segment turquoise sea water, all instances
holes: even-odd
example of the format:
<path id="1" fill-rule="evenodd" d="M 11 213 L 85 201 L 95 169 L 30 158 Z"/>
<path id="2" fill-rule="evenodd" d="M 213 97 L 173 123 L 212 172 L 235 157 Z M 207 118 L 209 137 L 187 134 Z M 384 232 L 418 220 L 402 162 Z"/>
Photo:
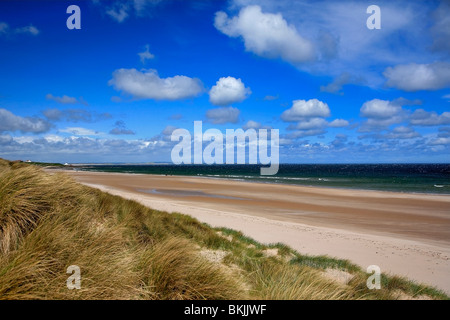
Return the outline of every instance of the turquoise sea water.
<path id="1" fill-rule="evenodd" d="M 208 177 L 212 178 L 287 184 L 355 189 L 424 193 L 450 194 L 450 164 L 281 164 L 276 176 L 260 176 L 260 165 L 156 165 L 95 165 L 81 166 L 81 170 L 112 172 L 119 172 L 147 174 L 193 176 Z"/>

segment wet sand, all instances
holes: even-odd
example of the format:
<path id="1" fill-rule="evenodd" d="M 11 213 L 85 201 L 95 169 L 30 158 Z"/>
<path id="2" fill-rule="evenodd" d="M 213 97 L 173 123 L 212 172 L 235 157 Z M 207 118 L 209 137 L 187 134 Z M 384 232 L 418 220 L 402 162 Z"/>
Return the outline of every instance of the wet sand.
<path id="1" fill-rule="evenodd" d="M 235 229 L 263 243 L 283 242 L 304 254 L 325 255 L 348 259 L 366 269 L 369 265 L 378 265 L 382 271 L 408 277 L 419 282 L 430 284 L 450 293 L 450 196 L 444 195 L 412 194 L 388 192 L 323 188 L 246 182 L 193 177 L 66 171 L 80 182 L 126 198 L 133 199 L 155 209 L 187 214 L 211 225 Z"/>

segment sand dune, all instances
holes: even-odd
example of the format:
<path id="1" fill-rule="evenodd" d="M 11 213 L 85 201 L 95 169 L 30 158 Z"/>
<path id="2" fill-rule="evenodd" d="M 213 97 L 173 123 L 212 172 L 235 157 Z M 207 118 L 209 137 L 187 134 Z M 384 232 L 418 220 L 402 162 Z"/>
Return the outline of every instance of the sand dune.
<path id="1" fill-rule="evenodd" d="M 386 192 L 304 187 L 287 185 L 255 183 L 192 177 L 168 176 L 69 171 L 78 181 L 124 197 L 136 200 L 155 209 L 187 214 L 213 226 L 220 226 L 237 229 L 263 243 L 283 242 L 304 254 L 321 255 L 325 254 L 335 257 L 349 259 L 365 268 L 370 265 L 378 265 L 383 272 L 406 276 L 417 281 L 433 285 L 450 294 L 450 196 L 442 195 L 409 194 Z"/>

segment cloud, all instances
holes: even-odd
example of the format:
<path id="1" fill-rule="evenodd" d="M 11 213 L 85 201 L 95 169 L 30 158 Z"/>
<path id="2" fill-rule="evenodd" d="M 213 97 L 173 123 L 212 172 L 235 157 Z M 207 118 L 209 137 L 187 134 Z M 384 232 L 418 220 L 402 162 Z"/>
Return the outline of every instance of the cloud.
<path id="1" fill-rule="evenodd" d="M 114 20 L 120 23 L 121 23 L 127 19 L 129 15 L 128 10 L 129 12 L 129 7 L 127 4 L 123 3 L 116 3 L 115 5 L 107 10 L 106 13 L 108 15 Z"/>
<path id="2" fill-rule="evenodd" d="M 337 134 L 335 137 L 335 138 L 331 143 L 332 146 L 337 149 L 341 149 L 346 147 L 346 143 L 348 139 L 348 136 L 343 134 Z"/>
<path id="3" fill-rule="evenodd" d="M 293 106 L 289 109 L 284 111 L 281 116 L 281 119 L 286 122 L 298 122 L 295 124 L 290 124 L 287 128 L 287 130 L 295 130 L 295 132 L 289 133 L 287 136 L 288 139 L 296 139 L 311 136 L 321 135 L 326 133 L 326 128 L 340 128 L 348 126 L 349 122 L 343 119 L 336 119 L 329 123 L 325 118 L 331 115 L 330 110 L 327 104 L 316 99 L 312 99 L 307 101 L 303 100 L 293 100 Z"/>
<path id="4" fill-rule="evenodd" d="M 212 104 L 220 106 L 224 106 L 228 105 L 245 100 L 251 93 L 250 88 L 246 87 L 239 77 L 239 79 L 229 76 L 227 77 L 222 77 L 217 81 L 215 86 L 213 86 L 209 92 L 209 100 Z"/>
<path id="5" fill-rule="evenodd" d="M 86 110 L 82 109 L 70 109 L 62 110 L 53 108 L 51 109 L 47 109 L 42 112 L 47 119 L 51 121 L 60 121 L 64 120 L 70 122 L 91 122 L 89 123 L 105 120 L 112 118 L 112 115 L 108 113 L 92 113 Z"/>
<path id="6" fill-rule="evenodd" d="M 90 129 L 79 127 L 68 127 L 64 129 L 60 129 L 59 132 L 67 133 L 72 134 L 78 136 L 90 136 L 103 134 L 101 132 Z"/>
<path id="7" fill-rule="evenodd" d="M 170 120 L 179 120 L 183 118 L 183 115 L 178 113 L 176 114 L 174 114 L 169 117 Z"/>
<path id="8" fill-rule="evenodd" d="M 138 53 L 140 60 L 142 64 L 145 64 L 146 60 L 153 59 L 155 56 L 149 52 L 149 46 L 148 43 L 145 47 L 146 50 L 143 52 Z"/>
<path id="9" fill-rule="evenodd" d="M 44 139 L 48 141 L 49 142 L 60 142 L 64 141 L 64 137 L 59 136 L 54 134 L 47 134 L 49 135 L 45 135 Z"/>
<path id="10" fill-rule="evenodd" d="M 435 146 L 440 145 L 446 145 L 450 144 L 450 138 L 435 138 L 437 139 L 432 139 L 429 143 L 429 145 Z"/>
<path id="11" fill-rule="evenodd" d="M 382 10 L 382 28 L 376 31 L 367 29 L 366 20 L 369 16 L 366 12 L 368 4 L 363 1 L 349 0 L 338 1 L 318 0 L 313 1 L 271 0 L 230 0 L 229 12 L 235 12 L 254 5 L 260 6 L 263 13 L 280 13 L 283 19 L 311 44 L 313 51 L 313 59 L 306 63 L 292 63 L 298 68 L 313 75 L 326 75 L 336 78 L 346 71 L 358 79 L 365 79 L 357 85 L 365 85 L 375 88 L 382 86 L 385 80 L 380 71 L 390 66 L 420 61 L 433 61 L 437 59 L 430 51 L 430 15 L 436 4 L 423 1 L 412 1 L 402 0 L 398 1 L 380 0 L 376 3 Z M 233 19 L 228 17 L 225 22 L 229 23 Z M 239 15 L 229 15 L 237 19 Z"/>
<path id="12" fill-rule="evenodd" d="M 270 126 L 263 126 L 260 122 L 252 121 L 254 120 L 249 120 L 247 123 L 242 126 L 243 130 L 253 129 L 257 130 L 262 129 L 272 129 L 272 127 Z"/>
<path id="13" fill-rule="evenodd" d="M 444 62 L 435 62 L 430 64 L 418 64 L 414 63 L 403 65 L 398 65 L 394 67 L 388 67 L 383 73 L 387 80 L 386 84 L 387 86 L 410 92 L 425 90 L 437 90 L 450 87 L 450 63 Z"/>
<path id="14" fill-rule="evenodd" d="M 68 95 L 63 95 L 62 97 L 54 96 L 50 93 L 46 95 L 46 99 L 48 100 L 52 100 L 58 103 L 65 104 L 75 104 L 79 101 L 76 98 L 67 96 Z"/>
<path id="15" fill-rule="evenodd" d="M 363 139 L 370 139 L 382 142 L 383 141 L 388 140 L 395 141 L 402 140 L 413 139 L 421 137 L 421 135 L 412 128 L 410 127 L 403 126 L 399 126 L 383 134 L 379 133 L 371 134 L 367 134 L 358 136 L 358 139 L 362 140 Z"/>
<path id="16" fill-rule="evenodd" d="M 347 120 L 341 119 L 336 119 L 329 123 L 328 122 L 328 126 L 334 128 L 340 128 L 349 126 L 349 122 Z"/>
<path id="17" fill-rule="evenodd" d="M 335 36 L 332 33 L 321 30 L 318 37 L 317 42 L 318 48 L 319 46 L 319 51 L 323 60 L 329 60 L 337 57 L 339 44 L 339 39 Z"/>
<path id="18" fill-rule="evenodd" d="M 163 0 L 123 0 L 121 1 L 115 1 L 112 6 L 108 7 L 106 13 L 109 16 L 114 20 L 120 23 L 124 22 L 128 18 L 134 13 L 137 17 L 143 16 L 150 13 L 149 8 L 161 2 Z M 100 1 L 94 1 L 94 4 L 100 4 Z"/>
<path id="19" fill-rule="evenodd" d="M 44 137 L 13 137 L 0 135 L 0 156 L 12 159 L 34 159 L 40 161 L 51 161 L 75 163 L 79 162 L 83 163 L 90 162 L 141 162 L 156 161 L 170 161 L 170 153 L 174 144 L 170 140 L 149 140 L 137 139 L 133 140 L 111 139 L 103 139 L 98 137 L 82 136 L 75 136 L 65 137 L 57 135 L 47 135 Z"/>
<path id="20" fill-rule="evenodd" d="M 28 26 L 15 29 L 15 32 L 18 33 L 30 34 L 35 36 L 39 34 L 40 32 L 37 28 L 32 25 Z"/>
<path id="21" fill-rule="evenodd" d="M 422 105 L 422 101 L 419 99 L 409 100 L 411 99 L 406 99 L 402 97 L 392 100 L 391 104 L 392 103 L 393 105 L 404 106 L 409 106 Z"/>
<path id="22" fill-rule="evenodd" d="M 276 100 L 279 98 L 277 94 L 277 96 L 267 95 L 266 95 L 263 100 L 267 101 L 271 101 Z"/>
<path id="23" fill-rule="evenodd" d="M 391 118 L 399 114 L 402 109 L 400 105 L 393 103 L 389 101 L 377 99 L 373 99 L 364 103 L 360 110 L 360 114 L 362 117 L 378 119 L 384 119 Z"/>
<path id="24" fill-rule="evenodd" d="M 339 76 L 335 78 L 332 82 L 325 86 L 321 86 L 320 89 L 321 92 L 325 92 L 334 93 L 340 92 L 343 86 L 344 85 L 349 83 L 351 77 L 349 73 L 345 72 Z"/>
<path id="25" fill-rule="evenodd" d="M 433 43 L 431 48 L 433 51 L 444 52 L 450 55 L 450 20 L 449 16 L 450 8 L 450 1 L 441 1 L 439 7 L 433 12 L 431 16 L 434 23 L 431 29 L 431 33 L 433 38 Z"/>
<path id="26" fill-rule="evenodd" d="M 172 100 L 179 100 L 196 97 L 197 96 L 204 91 L 202 82 L 198 79 L 181 75 L 177 75 L 173 77 L 164 78 L 160 78 L 156 70 L 151 69 L 147 70 L 139 71 L 135 69 L 125 69 L 118 69 L 113 72 L 113 78 L 107 83 L 116 89 L 130 95 L 136 99 Z"/>
<path id="27" fill-rule="evenodd" d="M 175 142 L 170 142 L 170 136 L 164 136 L 162 133 L 151 139 L 122 140 L 118 139 L 103 139 L 99 137 L 79 136 L 64 137 L 55 134 L 42 137 L 29 136 L 17 137 L 12 137 L 8 135 L 0 135 L 0 156 L 11 159 L 32 159 L 41 161 L 76 162 L 131 162 L 170 161 L 170 153 Z M 280 157 L 287 162 L 303 162 L 316 163 L 345 162 L 388 161 L 397 162 L 401 161 L 412 162 L 435 160 L 442 162 L 447 160 L 450 144 L 450 140 L 430 138 L 399 139 L 377 138 L 356 142 L 346 135 L 338 134 L 334 140 L 328 143 L 325 141 L 317 143 L 297 138 L 319 135 L 325 133 L 318 130 L 311 130 L 306 132 L 294 132 L 290 135 L 298 140 L 288 139 L 284 135 L 280 140 Z"/>
<path id="28" fill-rule="evenodd" d="M 120 120 L 115 122 L 115 128 L 111 129 L 109 133 L 115 135 L 135 135 L 135 132 L 129 129 L 127 129 L 125 124 L 124 121 Z"/>
<path id="29" fill-rule="evenodd" d="M 8 33 L 9 29 L 9 25 L 8 24 L 4 22 L 0 22 L 0 34 L 4 34 Z"/>
<path id="30" fill-rule="evenodd" d="M 111 134 L 116 135 L 135 135 L 135 132 L 129 129 L 119 128 L 114 128 L 108 132 Z"/>
<path id="31" fill-rule="evenodd" d="M 136 15 L 141 16 L 148 12 L 148 9 L 152 8 L 152 6 L 154 6 L 163 1 L 161 0 L 131 0 L 131 1 L 133 4 L 134 9 L 136 13 Z"/>
<path id="32" fill-rule="evenodd" d="M 220 108 L 219 108 L 207 110 L 206 115 L 208 121 L 214 124 L 236 123 L 239 121 L 240 110 L 236 108 L 232 107 L 222 107 Z"/>
<path id="33" fill-rule="evenodd" d="M 450 123 L 450 112 L 444 112 L 440 115 L 433 111 L 432 112 L 428 112 L 422 109 L 418 109 L 414 111 L 414 112 L 410 117 L 410 122 L 412 125 L 421 126 L 428 126 L 449 125 Z"/>
<path id="34" fill-rule="evenodd" d="M 57 109 L 47 109 L 42 112 L 47 119 L 53 121 L 57 121 L 62 119 L 63 117 L 63 113 L 61 110 Z"/>
<path id="35" fill-rule="evenodd" d="M 363 132 L 377 131 L 385 129 L 391 125 L 400 123 L 407 120 L 407 114 L 400 104 L 400 100 L 388 101 L 386 100 L 374 99 L 364 103 L 360 110 L 360 116 L 369 119 L 361 125 L 358 131 Z"/>
<path id="36" fill-rule="evenodd" d="M 290 133 L 286 135 L 286 138 L 289 139 L 297 139 L 306 137 L 311 136 L 316 136 L 321 135 L 326 133 L 327 132 L 323 129 L 310 129 L 306 130 L 301 130 Z"/>
<path id="37" fill-rule="evenodd" d="M 150 139 L 148 140 L 151 141 L 153 143 L 161 143 L 165 145 L 167 144 L 171 144 L 173 143 L 171 140 L 171 136 L 174 130 L 178 129 L 178 127 L 170 125 L 167 125 L 160 133 L 160 134 L 154 136 Z"/>
<path id="38" fill-rule="evenodd" d="M 286 122 L 293 122 L 300 121 L 306 118 L 321 117 L 330 117 L 330 110 L 327 104 L 323 102 L 316 99 L 312 99 L 307 101 L 303 100 L 294 100 L 291 108 L 282 112 L 281 119 Z"/>
<path id="39" fill-rule="evenodd" d="M 394 124 L 398 124 L 404 121 L 405 120 L 403 117 L 399 116 L 395 116 L 395 117 L 383 119 L 379 119 L 369 118 L 367 121 L 363 122 L 361 126 L 359 127 L 358 132 L 367 132 L 384 130 Z"/>
<path id="40" fill-rule="evenodd" d="M 450 127 L 441 127 L 437 130 L 439 131 L 438 137 L 443 137 L 448 138 L 446 137 L 450 138 Z"/>
<path id="41" fill-rule="evenodd" d="M 309 118 L 298 122 L 295 126 L 289 126 L 288 129 L 306 130 L 317 129 L 321 129 L 327 126 L 328 122 L 325 119 L 321 118 Z"/>
<path id="42" fill-rule="evenodd" d="M 450 112 L 444 112 L 440 115 L 433 111 L 429 112 L 422 109 L 417 109 L 412 113 L 408 110 L 403 109 L 401 105 L 414 105 L 421 104 L 421 101 L 415 100 L 408 100 L 403 98 L 400 98 L 390 101 L 375 99 L 365 102 L 360 110 L 360 116 L 368 119 L 361 126 L 358 131 L 361 132 L 365 132 L 385 130 L 390 126 L 394 124 L 404 123 L 413 126 L 433 126 L 446 125 L 450 124 Z M 406 130 L 405 127 L 397 127 Z M 400 132 L 394 131 L 395 134 Z"/>
<path id="43" fill-rule="evenodd" d="M 37 28 L 32 25 L 27 26 L 23 27 L 14 28 L 10 28 L 9 24 L 8 24 L 4 22 L 0 22 L 0 35 L 23 34 L 27 34 L 35 36 L 39 34 L 40 32 Z"/>
<path id="44" fill-rule="evenodd" d="M 340 128 L 348 126 L 349 122 L 346 120 L 340 119 L 336 119 L 331 122 L 326 121 L 324 118 L 318 117 L 313 118 L 306 118 L 300 121 L 296 125 L 292 124 L 287 127 L 287 130 L 294 130 L 295 132 L 288 134 L 287 137 L 291 139 L 304 138 L 302 137 L 321 135 L 327 132 L 325 129 L 329 127 L 334 128 Z"/>
<path id="45" fill-rule="evenodd" d="M 0 145 L 3 145 L 10 144 L 13 140 L 12 136 L 8 134 L 9 135 L 0 135 Z"/>
<path id="46" fill-rule="evenodd" d="M 173 131 L 179 128 L 171 125 L 167 125 L 163 130 L 161 133 L 162 135 L 167 136 L 168 136 L 172 135 Z"/>
<path id="47" fill-rule="evenodd" d="M 260 6 L 255 5 L 242 8 L 237 16 L 230 18 L 225 12 L 220 11 L 215 14 L 214 26 L 221 32 L 230 37 L 242 37 L 246 50 L 254 53 L 260 56 L 270 58 L 280 58 L 292 64 L 297 64 L 313 60 L 315 58 L 313 44 L 307 39 L 301 36 L 293 25 L 288 24 L 281 14 L 263 13 Z"/>
<path id="48" fill-rule="evenodd" d="M 245 130 L 251 129 L 255 129 L 256 130 L 261 128 L 262 127 L 261 123 L 251 120 L 249 120 L 242 128 Z"/>
<path id="49" fill-rule="evenodd" d="M 410 139 L 418 137 L 421 135 L 412 128 L 410 127 L 400 126 L 395 128 L 390 132 L 384 135 L 383 137 L 387 139 Z"/>
<path id="50" fill-rule="evenodd" d="M 342 93 L 341 91 L 344 85 L 351 84 L 361 84 L 365 81 L 361 77 L 357 78 L 353 76 L 349 73 L 347 72 L 343 72 L 330 83 L 329 84 L 325 86 L 321 86 L 320 89 L 321 92 L 336 93 Z"/>
<path id="51" fill-rule="evenodd" d="M 13 132 L 17 131 L 35 133 L 40 133 L 47 132 L 51 128 L 51 124 L 46 120 L 35 117 L 23 117 L 15 115 L 9 111 L 5 109 L 0 109 L 0 132 L 7 132 L 5 131 Z"/>

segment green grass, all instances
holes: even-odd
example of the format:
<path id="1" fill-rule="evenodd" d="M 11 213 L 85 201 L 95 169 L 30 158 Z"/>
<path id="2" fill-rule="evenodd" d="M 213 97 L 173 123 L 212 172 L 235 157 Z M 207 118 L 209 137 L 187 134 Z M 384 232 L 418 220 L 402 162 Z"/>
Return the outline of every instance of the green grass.
<path id="1" fill-rule="evenodd" d="M 301 255 L 297 254 L 289 263 L 303 266 L 307 266 L 318 269 L 322 269 L 326 270 L 327 268 L 343 270 L 353 273 L 361 269 L 356 265 L 347 260 L 339 259 L 332 258 L 327 256 L 311 256 Z"/>
<path id="2" fill-rule="evenodd" d="M 134 201 L 123 199 L 77 183 L 67 175 L 60 173 L 47 174 L 37 166 L 21 163 L 13 163 L 0 159 L 0 299 L 396 299 L 403 296 L 448 299 L 445 294 L 431 287 L 418 284 L 403 278 L 382 274 L 382 290 L 369 290 L 366 286 L 367 274 L 357 266 L 348 261 L 322 256 L 315 257 L 302 255 L 282 243 L 267 245 L 261 244 L 239 232 L 225 228 L 213 228 L 189 216 L 176 213 L 171 214 L 150 209 Z M 81 268 L 81 290 L 67 290 L 67 268 L 72 264 Z M 347 285 L 324 276 L 327 269 L 339 269 L 354 276 Z M 211 259 L 211 253 L 218 253 L 223 260 Z"/>

